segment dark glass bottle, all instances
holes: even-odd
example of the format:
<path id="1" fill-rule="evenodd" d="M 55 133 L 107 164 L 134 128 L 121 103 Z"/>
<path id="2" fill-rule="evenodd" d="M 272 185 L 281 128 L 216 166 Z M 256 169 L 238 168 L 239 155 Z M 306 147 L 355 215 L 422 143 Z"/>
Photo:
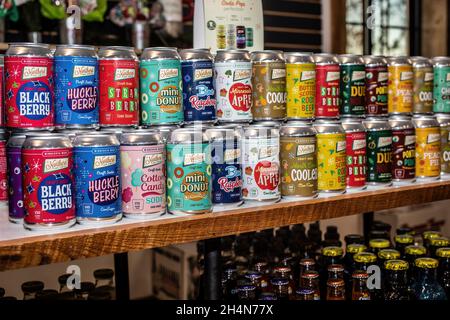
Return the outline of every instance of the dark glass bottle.
<path id="1" fill-rule="evenodd" d="M 256 296 L 259 296 L 262 292 L 261 282 L 262 276 L 259 272 L 255 271 L 247 271 L 245 275 L 245 277 L 249 282 L 251 284 L 256 287 Z"/>
<path id="2" fill-rule="evenodd" d="M 329 265 L 327 271 L 328 269 L 328 279 L 344 279 L 344 269 L 343 265 L 339 264 L 331 264 L 333 265 Z"/>
<path id="3" fill-rule="evenodd" d="M 58 277 L 59 291 L 60 293 L 65 292 L 72 291 L 68 289 L 67 285 L 67 281 L 72 274 L 63 274 Z"/>
<path id="4" fill-rule="evenodd" d="M 436 256 L 436 250 L 440 248 L 449 247 L 450 242 L 448 238 L 446 237 L 436 237 L 438 238 L 433 238 L 429 240 L 429 253 L 430 257 L 434 258 L 438 258 Z"/>
<path id="5" fill-rule="evenodd" d="M 221 249 L 222 247 L 221 257 L 222 265 L 226 264 L 233 261 L 234 259 L 234 253 L 233 248 L 234 238 L 233 236 L 230 236 L 226 237 L 222 237 L 221 240 Z"/>
<path id="6" fill-rule="evenodd" d="M 116 292 L 114 284 L 114 271 L 111 269 L 104 268 L 106 269 L 99 269 L 95 270 L 93 274 L 95 279 L 95 287 L 97 288 L 102 287 L 105 291 L 108 287 L 109 292 L 111 296 L 111 300 L 115 300 L 116 298 Z"/>
<path id="7" fill-rule="evenodd" d="M 24 295 L 22 300 L 31 300 L 36 298 L 36 293 L 44 289 L 44 283 L 41 281 L 27 281 L 29 282 L 24 282 L 21 286 L 22 291 Z"/>
<path id="8" fill-rule="evenodd" d="M 260 301 L 275 301 L 277 300 L 277 296 L 273 293 L 265 292 L 261 294 L 258 299 Z"/>
<path id="9" fill-rule="evenodd" d="M 385 263 L 386 261 L 391 260 L 397 260 L 401 258 L 401 256 L 400 252 L 394 249 L 383 249 L 378 252 L 378 263 L 380 267 L 380 268 L 384 269 Z"/>
<path id="10" fill-rule="evenodd" d="M 338 232 L 338 230 L 336 226 L 327 226 L 326 233 L 325 231 L 324 237 L 323 246 L 342 246 L 342 242 L 340 240 L 340 236 Z"/>
<path id="11" fill-rule="evenodd" d="M 300 287 L 303 289 L 309 289 L 314 291 L 314 300 L 320 300 L 321 296 L 320 294 L 319 279 L 319 273 L 316 271 L 305 271 L 302 275 L 300 282 Z"/>
<path id="12" fill-rule="evenodd" d="M 347 247 L 352 244 L 365 244 L 365 241 L 364 236 L 357 234 L 349 234 L 344 237 L 346 247 Z"/>
<path id="13" fill-rule="evenodd" d="M 236 288 L 237 284 L 237 279 L 238 275 L 237 270 L 234 266 L 230 266 L 224 270 L 222 278 L 222 291 L 224 299 L 230 301 L 235 301 L 237 297 L 235 294 L 236 293 L 234 289 Z"/>
<path id="14" fill-rule="evenodd" d="M 342 264 L 343 251 L 341 247 L 332 246 L 322 248 L 322 254 L 320 262 L 320 267 L 319 271 L 320 277 L 320 288 L 322 295 L 322 299 L 326 298 L 325 297 L 326 290 L 327 284 L 326 286 L 328 275 L 328 266 L 334 264 Z"/>
<path id="15" fill-rule="evenodd" d="M 414 236 L 415 233 L 411 228 L 407 227 L 401 227 L 396 230 L 396 234 L 399 235 L 410 234 L 408 235 Z"/>
<path id="16" fill-rule="evenodd" d="M 377 262 L 377 257 L 374 253 L 368 252 L 360 252 L 362 253 L 358 253 L 353 256 L 355 264 L 355 268 L 356 270 L 360 270 L 367 271 L 367 268 L 371 265 L 375 265 Z"/>
<path id="17" fill-rule="evenodd" d="M 322 247 L 322 233 L 320 229 L 320 225 L 319 222 L 317 222 L 310 224 L 309 227 L 307 234 L 310 248 L 307 250 L 311 252 L 307 256 L 314 259 L 317 261 L 320 255 Z"/>
<path id="18" fill-rule="evenodd" d="M 380 238 L 375 238 L 377 239 L 371 239 L 369 242 L 369 251 L 373 253 L 378 256 L 378 252 L 383 249 L 387 249 L 390 248 L 390 244 L 389 240 Z"/>
<path id="19" fill-rule="evenodd" d="M 238 300 L 243 301 L 252 301 L 256 300 L 257 294 L 256 292 L 257 290 L 256 286 L 252 285 L 242 285 L 238 287 Z"/>
<path id="20" fill-rule="evenodd" d="M 406 246 L 413 245 L 414 243 L 414 238 L 412 235 L 408 234 L 402 234 L 400 235 L 396 235 L 394 239 L 395 243 L 395 248 L 400 252 L 402 259 L 405 259 L 405 250 Z"/>
<path id="21" fill-rule="evenodd" d="M 415 273 L 416 266 L 415 268 L 415 261 L 417 258 L 424 257 L 426 256 L 427 250 L 424 246 L 416 245 L 412 245 L 405 247 L 405 260 L 408 262 L 409 266 L 408 273 L 407 271 L 408 277 L 408 282 L 410 286 L 414 281 Z"/>
<path id="22" fill-rule="evenodd" d="M 442 237 L 442 235 L 440 232 L 431 230 L 432 231 L 426 231 L 422 233 L 423 246 L 425 246 L 429 251 L 429 240 L 433 239 L 434 238 Z"/>
<path id="23" fill-rule="evenodd" d="M 56 300 L 59 293 L 57 290 L 51 289 L 45 289 L 36 293 L 36 295 L 35 299 L 38 300 Z"/>
<path id="24" fill-rule="evenodd" d="M 261 276 L 260 285 L 261 283 L 261 288 L 262 292 L 266 292 L 271 291 L 270 288 L 270 276 L 269 271 L 270 273 L 269 267 L 267 261 L 263 260 L 259 260 L 254 264 L 253 269 L 258 272 Z"/>
<path id="25" fill-rule="evenodd" d="M 296 300 L 310 301 L 314 300 L 314 290 L 308 289 L 298 289 L 296 292 Z"/>
<path id="26" fill-rule="evenodd" d="M 310 258 L 304 258 L 299 261 L 299 281 L 301 280 L 302 274 L 308 271 L 312 271 L 316 269 L 316 264 L 314 260 Z"/>
<path id="27" fill-rule="evenodd" d="M 101 290 L 95 289 L 95 290 L 91 292 L 88 296 L 87 300 L 92 301 L 105 301 L 112 300 L 112 297 L 110 292 L 105 290 Z"/>
<path id="28" fill-rule="evenodd" d="M 82 300 L 87 300 L 89 293 L 93 291 L 95 288 L 96 287 L 94 283 L 90 282 L 81 282 L 80 285 L 80 289 L 76 289 L 74 290 L 75 296 L 77 299 Z"/>
<path id="29" fill-rule="evenodd" d="M 388 260 L 384 262 L 385 275 L 384 288 L 384 299 L 388 301 L 405 300 L 411 300 L 412 298 L 408 289 L 407 279 L 407 275 L 408 263 L 403 260 Z"/>
<path id="30" fill-rule="evenodd" d="M 389 241 L 390 239 L 389 235 L 386 231 L 378 230 L 371 230 L 369 234 L 369 241 L 373 239 L 385 239 Z"/>
<path id="31" fill-rule="evenodd" d="M 439 259 L 438 278 L 441 285 L 444 289 L 446 293 L 448 301 L 449 299 L 450 301 L 450 248 L 440 248 L 436 250 L 436 255 Z"/>
<path id="32" fill-rule="evenodd" d="M 344 259 L 344 263 L 345 269 L 349 271 L 351 273 L 350 274 L 355 270 L 354 265 L 355 267 L 353 256 L 358 253 L 364 252 L 368 249 L 367 248 L 364 244 L 355 243 L 353 243 L 346 246 L 346 253 Z"/>
<path id="33" fill-rule="evenodd" d="M 415 282 L 413 286 L 414 291 L 416 296 L 416 299 L 421 300 L 446 300 L 447 298 L 444 290 L 437 280 L 437 276 L 438 260 L 431 258 L 419 258 L 415 260 L 416 272 Z"/>
<path id="34" fill-rule="evenodd" d="M 296 286 L 294 282 L 292 272 L 290 267 L 282 266 L 278 266 L 273 269 L 274 278 L 284 279 L 288 279 L 289 283 L 288 284 L 288 293 L 290 297 L 294 295 L 296 287 Z"/>
<path id="35" fill-rule="evenodd" d="M 345 284 L 343 279 L 328 279 L 327 282 L 327 289 L 326 300 L 329 301 L 344 301 L 345 299 Z"/>
<path id="36" fill-rule="evenodd" d="M 277 300 L 289 300 L 290 297 L 289 292 L 289 280 L 285 278 L 273 278 L 271 281 L 273 292 L 277 297 Z"/>
<path id="37" fill-rule="evenodd" d="M 351 280 L 352 285 L 351 300 L 357 301 L 364 300 L 369 300 L 371 299 L 369 290 L 367 287 L 367 280 L 369 276 L 366 271 L 359 270 L 357 270 L 353 272 L 352 277 L 352 282 Z"/>

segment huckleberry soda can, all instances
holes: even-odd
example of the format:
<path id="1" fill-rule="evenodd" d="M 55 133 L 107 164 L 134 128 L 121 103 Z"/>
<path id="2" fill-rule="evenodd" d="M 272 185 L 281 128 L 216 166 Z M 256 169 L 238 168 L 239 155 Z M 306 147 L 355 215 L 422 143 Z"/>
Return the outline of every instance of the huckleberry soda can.
<path id="1" fill-rule="evenodd" d="M 22 223 L 25 215 L 23 198 L 22 177 L 22 147 L 26 137 L 23 133 L 13 133 L 9 139 L 6 147 L 8 174 L 8 186 L 9 192 L 8 203 L 9 221 L 16 223 Z"/>
<path id="2" fill-rule="evenodd" d="M 57 45 L 54 57 L 55 98 L 55 110 L 56 118 L 55 123 L 57 127 L 75 128 L 84 127 L 94 127 L 98 125 L 99 119 L 98 78 L 98 59 L 95 51 L 95 47 L 91 46 L 77 45 Z"/>
<path id="3" fill-rule="evenodd" d="M 338 118 L 340 113 L 340 70 L 339 61 L 335 55 L 323 53 L 314 55 L 316 67 L 316 82 L 315 113 L 315 118 Z"/>
<path id="4" fill-rule="evenodd" d="M 209 50 L 197 49 L 185 49 L 180 52 L 182 76 L 183 83 L 182 87 L 183 97 L 184 121 L 186 123 L 200 122 L 205 123 L 211 123 L 216 121 L 216 98 L 214 85 L 213 66 L 213 57 Z"/>
<path id="5" fill-rule="evenodd" d="M 139 124 L 139 61 L 133 48 L 129 47 L 115 46 L 103 47 L 98 50 L 99 66 L 99 97 L 100 119 L 100 126 L 126 126 Z"/>
<path id="6" fill-rule="evenodd" d="M 366 79 L 365 84 L 366 88 L 365 99 L 365 112 L 367 116 L 388 116 L 388 69 L 387 62 L 383 56 L 365 56 L 364 59 L 365 63 Z"/>
<path id="7" fill-rule="evenodd" d="M 413 68 L 414 77 L 413 84 L 413 114 L 427 114 L 432 113 L 433 105 L 433 78 L 434 80 L 433 66 L 431 62 L 428 58 L 415 56 L 417 57 L 411 57 Z"/>
<path id="8" fill-rule="evenodd" d="M 120 172 L 120 144 L 116 135 L 111 133 L 105 133 L 101 131 L 77 135 L 74 140 L 74 164 L 76 207 L 77 222 L 84 224 L 104 224 L 113 223 L 121 219 L 122 215 L 121 185 Z"/>
<path id="9" fill-rule="evenodd" d="M 214 65 L 215 82 L 217 109 L 217 119 L 221 122 L 250 122 L 252 119 L 251 109 L 252 105 L 252 66 L 249 52 L 242 50 L 219 50 L 216 55 Z"/>
<path id="10" fill-rule="evenodd" d="M 166 184 L 165 165 L 166 155 L 165 144 L 159 132 L 155 130 L 139 129 L 122 132 L 120 151 L 121 165 L 122 199 L 122 210 L 125 216 L 130 218 L 145 219 L 152 219 L 160 216 L 166 211 Z"/>
<path id="11" fill-rule="evenodd" d="M 414 75 L 411 61 L 406 57 L 398 56 L 400 57 L 392 57 L 388 58 L 388 110 L 389 114 L 411 114 L 413 110 L 413 79 Z"/>
<path id="12" fill-rule="evenodd" d="M 7 169 L 7 156 L 6 149 L 7 137 L 7 133 L 4 129 L 0 128 L 0 203 L 5 203 L 8 199 L 8 190 Z"/>
<path id="13" fill-rule="evenodd" d="M 73 149 L 72 144 L 67 136 L 54 133 L 33 133 L 27 134 L 22 149 L 22 170 L 23 178 L 22 182 L 24 210 L 25 210 L 24 224 L 25 228 L 33 230 L 53 230 L 67 228 L 71 226 L 76 222 L 75 215 L 74 181 L 72 172 L 73 158 Z"/>
<path id="14" fill-rule="evenodd" d="M 182 100 L 182 81 L 180 56 L 175 48 L 146 48 L 143 52 L 140 59 L 140 84 L 141 106 L 141 125 L 159 125 L 178 124 L 182 122 L 184 118 Z"/>
<path id="15" fill-rule="evenodd" d="M 4 61 L 5 65 L 5 92 L 6 126 L 13 130 L 42 130 L 54 128 L 54 88 L 53 65 L 53 57 L 49 46 L 44 44 L 26 43 L 12 43 L 9 47 L 5 55 Z"/>
<path id="16" fill-rule="evenodd" d="M 194 127 L 175 129 L 169 136 L 167 144 L 167 207 L 169 212 L 173 214 L 200 214 L 207 213 L 212 211 L 211 191 L 212 184 L 211 177 L 211 156 L 210 141 L 203 129 Z"/>
<path id="17" fill-rule="evenodd" d="M 440 125 L 441 141 L 441 176 L 446 177 L 450 177 L 450 114 L 439 113 L 435 114 L 436 118 Z"/>
<path id="18" fill-rule="evenodd" d="M 340 98 L 341 96 L 340 105 L 340 115 L 346 117 L 361 117 L 365 115 L 365 82 L 366 78 L 364 61 L 362 57 L 358 55 L 345 54 L 339 56 L 340 66 Z"/>
<path id="19" fill-rule="evenodd" d="M 434 99 L 433 112 L 438 113 L 450 113 L 450 57 L 436 57 L 431 60 L 434 66 L 434 76 L 433 97 Z"/>

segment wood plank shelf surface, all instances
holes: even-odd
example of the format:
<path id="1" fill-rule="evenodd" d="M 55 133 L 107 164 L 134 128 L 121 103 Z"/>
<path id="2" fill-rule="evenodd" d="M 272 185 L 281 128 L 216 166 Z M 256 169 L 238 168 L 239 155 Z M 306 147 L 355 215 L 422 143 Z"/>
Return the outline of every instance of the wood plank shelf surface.
<path id="1" fill-rule="evenodd" d="M 299 201 L 283 201 L 273 204 L 246 204 L 240 208 L 202 215 L 178 217 L 142 222 L 129 219 L 125 219 L 117 224 L 101 228 L 77 226 L 62 232 L 54 233 L 35 232 L 24 230 L 22 226 L 9 223 L 6 218 L 7 214 L 4 207 L 0 212 L 0 271 L 42 265 L 110 254 L 164 246 L 271 228 L 300 223 L 346 216 L 410 205 L 450 199 L 450 180 L 436 182 L 420 183 L 399 187 L 380 188 L 358 192 Z"/>

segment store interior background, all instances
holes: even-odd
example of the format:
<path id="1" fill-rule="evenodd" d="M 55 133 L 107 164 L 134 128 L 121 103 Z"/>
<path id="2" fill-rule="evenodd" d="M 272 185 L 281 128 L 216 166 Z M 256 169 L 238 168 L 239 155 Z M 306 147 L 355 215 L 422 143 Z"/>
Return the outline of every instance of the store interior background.
<path id="1" fill-rule="evenodd" d="M 265 40 L 265 49 L 278 49 L 288 51 L 295 51 L 395 55 L 421 55 L 429 57 L 450 54 L 450 0 L 364 0 L 263 0 Z M 185 244 L 172 249 L 181 259 L 168 265 L 173 276 L 171 284 L 161 284 L 157 275 L 153 276 L 155 249 L 128 253 L 130 299 L 139 299 L 152 297 L 159 285 L 168 285 L 171 289 L 164 293 L 166 298 L 189 298 L 187 276 L 190 272 L 188 260 L 196 255 L 196 244 Z M 31 268 L 0 272 L 0 287 L 4 287 L 9 295 L 22 299 L 20 284 L 26 281 L 39 280 L 45 282 L 47 289 L 58 289 L 57 277 L 65 272 L 68 265 L 78 265 L 81 270 L 82 281 L 93 281 L 92 271 L 99 268 L 114 268 L 114 256 L 101 257 Z M 40 30 L 43 42 L 55 44 L 61 43 L 61 21 L 35 16 L 40 9 L 40 2 L 35 0 L 18 7 L 20 18 L 16 23 L 6 19 L 0 19 L 0 50 L 6 50 L 8 41 L 26 41 L 31 29 Z M 392 231 L 401 226 L 407 226 L 419 231 L 437 227 L 446 235 L 450 235 L 450 215 L 448 211 L 450 200 L 435 203 L 403 208 L 376 213 L 375 218 L 392 224 Z M 172 21 L 173 17 L 163 26 L 158 20 L 159 15 L 152 16 L 151 29 L 148 46 L 167 46 L 192 47 L 192 30 L 193 0 L 161 0 L 160 3 L 183 3 L 183 16 Z M 109 10 L 117 5 L 118 0 L 104 2 L 106 9 L 103 22 L 84 22 L 82 36 L 84 44 L 105 45 L 133 45 L 133 24 L 120 27 L 109 19 Z M 341 236 L 352 233 L 362 233 L 362 215 L 322 221 L 320 226 L 324 231 L 327 225 L 336 225 Z M 159 8 L 153 1 L 147 1 L 145 6 Z M 140 1 L 125 1 L 136 5 Z"/>

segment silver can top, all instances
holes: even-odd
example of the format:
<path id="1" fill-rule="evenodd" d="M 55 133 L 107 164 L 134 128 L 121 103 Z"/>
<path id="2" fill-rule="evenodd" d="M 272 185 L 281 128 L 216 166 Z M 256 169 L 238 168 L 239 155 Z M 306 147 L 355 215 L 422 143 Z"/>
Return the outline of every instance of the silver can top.
<path id="1" fill-rule="evenodd" d="M 389 118 L 388 122 L 392 129 L 410 129 L 414 128 L 414 126 L 411 120 L 411 117 L 403 115 L 396 115 L 389 117 Z"/>
<path id="2" fill-rule="evenodd" d="M 394 57 L 389 57 L 388 60 L 388 65 L 391 66 L 405 66 L 411 65 L 411 61 L 410 61 L 409 57 L 403 56 L 396 56 Z"/>
<path id="3" fill-rule="evenodd" d="M 367 130 L 366 129 L 361 119 L 353 118 L 346 118 L 342 119 L 342 125 L 345 131 L 345 132 L 349 133 L 350 132 L 364 132 Z"/>
<path id="4" fill-rule="evenodd" d="M 22 148 L 27 149 L 47 149 L 68 148 L 72 148 L 72 144 L 70 140 L 66 135 L 49 132 L 34 132 L 32 133 L 26 133 L 25 143 L 24 141 Z"/>
<path id="5" fill-rule="evenodd" d="M 130 59 L 134 60 L 138 60 L 138 59 L 133 47 L 119 46 L 108 46 L 106 47 L 101 47 L 98 51 L 98 55 L 99 59 L 112 59 L 110 60 L 119 59 L 130 60 Z"/>
<path id="6" fill-rule="evenodd" d="M 26 138 L 26 135 L 22 133 L 13 133 L 8 140 L 7 144 L 5 145 L 8 147 L 22 147 L 24 142 Z"/>
<path id="7" fill-rule="evenodd" d="M 84 133 L 77 135 L 74 140 L 72 144 L 76 147 L 81 147 L 102 146 L 116 146 L 121 145 L 116 135 L 103 132 L 99 131 L 95 131 L 97 132 Z"/>
<path id="8" fill-rule="evenodd" d="M 366 127 L 368 131 L 374 131 L 391 130 L 391 128 L 387 119 L 374 117 L 369 117 L 364 120 L 363 121 L 364 126 Z"/>
<path id="9" fill-rule="evenodd" d="M 341 54 L 343 55 L 339 55 L 339 60 L 340 64 L 353 65 L 355 64 L 360 65 L 364 64 L 364 62 L 363 57 L 359 55 L 349 54 Z"/>
<path id="10" fill-rule="evenodd" d="M 327 53 L 317 53 L 319 54 L 314 54 L 314 60 L 317 66 L 318 65 L 335 64 L 339 64 L 339 61 L 336 55 Z"/>
<path id="11" fill-rule="evenodd" d="M 8 48 L 4 56 L 28 56 L 49 57 L 53 57 L 52 52 L 48 44 L 34 43 L 23 42 L 21 43 L 10 43 Z"/>
<path id="12" fill-rule="evenodd" d="M 372 67 L 379 66 L 383 66 L 387 65 L 387 61 L 385 57 L 384 56 L 366 55 L 368 56 L 364 56 L 363 59 L 367 67 L 368 66 Z"/>
<path id="13" fill-rule="evenodd" d="M 435 127 L 439 127 L 440 125 L 435 116 L 431 115 L 414 115 L 412 119 L 412 120 L 414 124 L 415 128 L 424 128 Z"/>
<path id="14" fill-rule="evenodd" d="M 137 129 L 137 130 L 124 131 L 120 137 L 120 141 L 121 145 L 152 145 L 163 144 L 164 140 L 158 130 Z"/>
<path id="15" fill-rule="evenodd" d="M 316 120 L 313 126 L 317 132 L 317 134 L 332 134 L 345 133 L 345 131 L 340 121 L 336 120 Z"/>
<path id="16" fill-rule="evenodd" d="M 431 62 L 428 58 L 420 56 L 414 56 L 409 59 L 412 61 L 413 68 L 417 69 L 418 68 L 432 68 L 433 66 Z"/>
<path id="17" fill-rule="evenodd" d="M 436 113 L 435 116 L 437 120 L 441 126 L 446 126 L 450 125 L 450 114 L 444 113 Z"/>
<path id="18" fill-rule="evenodd" d="M 296 137 L 313 136 L 317 133 L 311 122 L 299 121 L 289 121 L 281 126 L 280 131 L 280 136 L 283 137 Z"/>
<path id="19" fill-rule="evenodd" d="M 281 62 L 285 61 L 284 58 L 283 52 L 279 50 L 264 50 L 260 51 L 255 51 L 251 53 L 251 58 L 252 62 L 256 63 L 257 62 Z"/>
<path id="20" fill-rule="evenodd" d="M 314 63 L 314 58 L 312 53 L 302 52 L 286 52 L 288 53 L 284 53 L 284 56 L 287 64 L 297 64 Z"/>
<path id="21" fill-rule="evenodd" d="M 185 61 L 188 60 L 209 60 L 214 61 L 213 56 L 209 50 L 201 49 L 185 49 L 180 51 L 180 55 L 181 59 Z"/>
<path id="22" fill-rule="evenodd" d="M 54 56 L 69 56 L 88 57 L 97 57 L 96 51 L 94 46 L 82 45 L 57 45 L 56 48 L 56 52 L 55 50 Z"/>
<path id="23" fill-rule="evenodd" d="M 216 55 L 215 57 L 215 61 L 216 63 L 220 62 L 231 61 L 237 61 L 250 62 L 250 54 L 248 51 L 244 50 L 218 50 Z"/>
<path id="24" fill-rule="evenodd" d="M 145 48 L 140 57 L 141 61 L 144 60 L 180 60 L 181 58 L 176 48 L 164 47 L 152 47 L 150 48 Z"/>
<path id="25" fill-rule="evenodd" d="M 209 143 L 210 139 L 205 132 L 207 130 L 203 130 L 193 127 L 187 128 L 180 128 L 173 131 L 170 134 L 167 142 L 170 144 L 181 144 L 202 143 Z"/>
<path id="26" fill-rule="evenodd" d="M 432 62 L 435 67 L 441 67 L 450 66 L 450 57 L 442 56 L 437 56 L 432 59 Z"/>

